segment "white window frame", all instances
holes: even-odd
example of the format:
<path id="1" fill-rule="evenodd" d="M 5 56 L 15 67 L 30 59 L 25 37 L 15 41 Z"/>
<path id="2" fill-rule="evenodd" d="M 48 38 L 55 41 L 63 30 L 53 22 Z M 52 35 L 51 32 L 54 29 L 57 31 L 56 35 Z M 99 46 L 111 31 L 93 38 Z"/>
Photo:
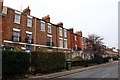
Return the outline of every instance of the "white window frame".
<path id="1" fill-rule="evenodd" d="M 75 50 L 77 50 L 77 46 L 78 47 L 76 43 L 75 45 Z"/>
<path id="2" fill-rule="evenodd" d="M 52 24 L 48 23 L 48 33 L 51 33 L 51 25 Z"/>
<path id="3" fill-rule="evenodd" d="M 64 48 L 68 49 L 66 48 L 68 48 L 67 45 L 67 39 L 64 39 Z M 65 42 L 66 42 L 66 43 L 65 44 Z"/>
<path id="4" fill-rule="evenodd" d="M 68 30 L 64 29 L 64 37 L 67 37 L 67 31 Z"/>
<path id="5" fill-rule="evenodd" d="M 26 31 L 26 34 L 32 34 L 32 32 L 28 31 Z"/>
<path id="6" fill-rule="evenodd" d="M 74 35 L 74 40 L 77 41 L 77 37 L 78 36 Z"/>
<path id="7" fill-rule="evenodd" d="M 20 32 L 20 29 L 14 28 L 13 27 L 13 31 L 17 31 Z"/>
<path id="8" fill-rule="evenodd" d="M 51 45 L 52 47 L 52 35 L 47 35 L 47 37 L 51 37 L 50 47 Z"/>
<path id="9" fill-rule="evenodd" d="M 26 36 L 27 38 L 27 34 L 31 35 L 31 38 L 30 41 L 31 39 L 30 44 L 32 41 L 32 32 L 28 31 L 26 31 Z"/>
<path id="10" fill-rule="evenodd" d="M 32 27 L 32 17 L 28 15 L 27 15 L 27 25 L 28 27 Z M 31 22 L 28 21 L 30 18 L 31 20 Z"/>
<path id="11" fill-rule="evenodd" d="M 63 39 L 61 38 L 59 38 L 59 47 L 62 48 L 63 48 Z M 61 42 L 62 40 L 62 44 Z"/>
<path id="12" fill-rule="evenodd" d="M 13 34 L 15 32 L 19 32 L 18 39 L 19 40 L 16 42 L 20 42 L 20 29 L 13 28 Z M 14 37 L 14 34 L 13 35 Z M 13 41 L 14 41 L 14 40 L 13 39 Z"/>
<path id="13" fill-rule="evenodd" d="M 41 21 L 41 25 L 40 23 L 41 27 L 41 31 L 45 31 L 45 23 L 44 21 Z M 43 23 L 44 25 L 44 26 L 42 25 Z"/>
<path id="14" fill-rule="evenodd" d="M 15 14 L 14 23 L 20 24 L 21 14 L 20 12 L 16 11 L 15 10 Z"/>
<path id="15" fill-rule="evenodd" d="M 62 36 L 62 29 L 63 28 L 59 27 L 59 36 L 63 37 Z"/>

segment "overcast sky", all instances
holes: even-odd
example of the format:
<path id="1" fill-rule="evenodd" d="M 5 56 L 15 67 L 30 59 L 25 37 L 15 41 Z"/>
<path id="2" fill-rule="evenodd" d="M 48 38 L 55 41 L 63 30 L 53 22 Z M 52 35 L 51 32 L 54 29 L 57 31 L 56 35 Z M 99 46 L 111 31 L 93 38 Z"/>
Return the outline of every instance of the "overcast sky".
<path id="1" fill-rule="evenodd" d="M 44 16 L 49 14 L 51 18 L 51 23 L 53 23 L 55 24 L 59 22 L 63 22 L 65 28 L 74 28 L 74 31 L 80 31 L 80 29 L 83 33 L 83 37 L 84 35 L 85 37 L 89 34 L 95 34 L 99 35 L 104 38 L 104 43 L 109 47 L 118 47 L 118 1 L 120 1 L 120 0 L 13 0 L 4 0 L 4 6 L 7 6 L 16 9 L 20 11 L 27 7 L 28 6 L 30 6 L 31 11 L 31 15 L 37 17 L 41 19 Z"/>

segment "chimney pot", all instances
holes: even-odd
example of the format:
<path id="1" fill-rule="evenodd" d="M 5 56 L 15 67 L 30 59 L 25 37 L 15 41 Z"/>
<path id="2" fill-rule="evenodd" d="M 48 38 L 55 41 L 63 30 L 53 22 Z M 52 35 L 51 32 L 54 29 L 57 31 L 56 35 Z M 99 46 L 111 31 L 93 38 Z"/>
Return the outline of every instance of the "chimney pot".
<path id="1" fill-rule="evenodd" d="M 72 28 L 67 29 L 71 32 L 69 33 L 73 33 L 73 28 Z"/>
<path id="2" fill-rule="evenodd" d="M 82 37 L 82 31 L 76 31 L 76 35 L 77 34 Z"/>
<path id="3" fill-rule="evenodd" d="M 29 15 L 30 15 L 31 9 L 30 11 L 29 5 L 27 8 L 23 10 L 23 13 L 25 13 Z"/>
<path id="4" fill-rule="evenodd" d="M 63 23 L 61 22 L 57 23 L 58 26 L 63 27 Z"/>
<path id="5" fill-rule="evenodd" d="M 46 22 L 50 22 L 50 16 L 48 15 L 43 17 L 42 16 L 42 20 L 45 20 Z"/>

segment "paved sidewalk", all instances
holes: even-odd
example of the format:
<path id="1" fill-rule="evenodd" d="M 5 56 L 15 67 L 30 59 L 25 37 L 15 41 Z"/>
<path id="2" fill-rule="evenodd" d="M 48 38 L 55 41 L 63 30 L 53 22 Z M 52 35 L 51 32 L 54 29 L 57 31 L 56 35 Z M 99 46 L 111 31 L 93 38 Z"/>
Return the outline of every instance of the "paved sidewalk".
<path id="1" fill-rule="evenodd" d="M 110 62 L 102 64 L 92 66 L 79 68 L 78 69 L 74 69 L 66 71 L 53 73 L 39 76 L 29 76 L 29 79 L 33 79 L 42 78 L 55 78 L 67 75 L 76 73 L 80 72 L 91 69 L 96 68 L 102 66 L 107 65 L 111 63 L 118 62 L 116 61 L 112 61 L 114 62 Z"/>

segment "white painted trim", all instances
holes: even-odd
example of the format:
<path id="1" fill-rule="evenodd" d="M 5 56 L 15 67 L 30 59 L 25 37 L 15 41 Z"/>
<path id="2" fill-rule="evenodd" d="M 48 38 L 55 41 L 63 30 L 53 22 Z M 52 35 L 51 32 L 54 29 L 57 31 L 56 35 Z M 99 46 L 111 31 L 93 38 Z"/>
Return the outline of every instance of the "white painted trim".
<path id="1" fill-rule="evenodd" d="M 62 28 L 60 27 L 58 28 L 62 30 Z"/>
<path id="2" fill-rule="evenodd" d="M 66 40 L 67 42 L 67 39 L 63 39 Z"/>
<path id="3" fill-rule="evenodd" d="M 20 44 L 27 45 L 28 43 L 16 42 L 5 40 L 3 41 L 7 43 L 11 43 Z M 38 44 L 30 44 L 28 45 L 35 46 L 42 47 L 46 47 L 46 48 L 51 46 L 40 45 Z M 54 47 L 50 47 L 53 48 L 57 49 L 61 49 L 65 50 L 66 48 L 56 47 L 52 46 Z M 68 50 L 72 50 L 69 48 L 66 49 Z"/>
<path id="4" fill-rule="evenodd" d="M 25 32 L 28 34 L 32 34 L 32 32 L 28 31 Z"/>
<path id="5" fill-rule="evenodd" d="M 63 40 L 63 38 L 59 37 L 59 39 Z"/>
<path id="6" fill-rule="evenodd" d="M 48 30 L 50 27 L 50 32 L 47 33 L 51 33 L 52 29 L 51 31 L 51 24 L 50 23 L 46 23 L 48 24 Z"/>
<path id="7" fill-rule="evenodd" d="M 41 20 L 41 21 L 39 22 L 44 23 L 46 22 Z"/>
<path id="8" fill-rule="evenodd" d="M 64 47 L 67 48 L 68 46 L 68 44 L 67 39 L 64 39 L 64 41 L 66 41 L 66 45 L 65 47 L 65 42 L 64 43 Z"/>
<path id="9" fill-rule="evenodd" d="M 50 23 L 46 23 L 50 26 L 52 25 Z"/>
<path id="10" fill-rule="evenodd" d="M 32 19 L 33 17 L 29 15 L 27 15 L 27 17 Z"/>
<path id="11" fill-rule="evenodd" d="M 3 7 L 2 12 L 3 14 L 7 14 L 8 8 L 4 6 Z"/>
<path id="12" fill-rule="evenodd" d="M 19 42 L 15 42 L 6 40 L 4 40 L 4 42 L 9 43 L 21 44 L 27 44 L 25 43 Z"/>
<path id="13" fill-rule="evenodd" d="M 15 11 L 15 13 L 21 15 L 21 12 Z"/>
<path id="14" fill-rule="evenodd" d="M 59 36 L 62 37 L 63 36 L 62 32 L 63 34 L 63 31 L 61 27 L 59 27 Z"/>
<path id="15" fill-rule="evenodd" d="M 29 53 L 31 51 L 29 50 L 25 50 L 25 52 Z"/>
<path id="16" fill-rule="evenodd" d="M 67 37 L 67 30 L 66 29 L 64 29 L 64 37 Z M 66 33 L 66 34 L 65 34 Z M 65 36 L 66 35 L 66 36 Z"/>
<path id="17" fill-rule="evenodd" d="M 48 37 L 52 37 L 52 35 L 47 34 Z"/>
<path id="18" fill-rule="evenodd" d="M 65 32 L 67 33 L 67 30 L 65 28 L 64 31 Z M 66 33 L 66 35 L 67 35 L 67 34 Z"/>
<path id="19" fill-rule="evenodd" d="M 66 48 L 56 47 L 59 49 L 63 49 L 63 50 L 67 49 L 68 50 L 72 50 L 70 48 Z"/>
<path id="20" fill-rule="evenodd" d="M 21 47 L 22 51 L 23 50 L 27 49 L 25 47 Z"/>
<path id="21" fill-rule="evenodd" d="M 13 31 L 17 31 L 20 32 L 20 29 L 14 28 L 13 27 Z"/>
<path id="22" fill-rule="evenodd" d="M 74 35 L 74 40 L 77 41 L 77 37 L 78 36 Z"/>

